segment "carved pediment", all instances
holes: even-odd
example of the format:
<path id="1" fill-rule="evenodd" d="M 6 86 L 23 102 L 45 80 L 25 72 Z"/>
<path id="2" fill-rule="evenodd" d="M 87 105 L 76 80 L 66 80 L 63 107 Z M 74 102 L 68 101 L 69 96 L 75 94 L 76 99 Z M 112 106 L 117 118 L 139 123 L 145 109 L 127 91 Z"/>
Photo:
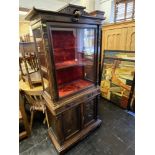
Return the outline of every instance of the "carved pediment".
<path id="1" fill-rule="evenodd" d="M 68 4 L 68 5 L 58 10 L 57 12 L 62 13 L 68 14 L 72 15 L 73 14 L 77 11 L 81 14 L 79 15 L 90 15 L 85 11 L 83 10 L 87 8 L 85 7 L 71 4 Z"/>

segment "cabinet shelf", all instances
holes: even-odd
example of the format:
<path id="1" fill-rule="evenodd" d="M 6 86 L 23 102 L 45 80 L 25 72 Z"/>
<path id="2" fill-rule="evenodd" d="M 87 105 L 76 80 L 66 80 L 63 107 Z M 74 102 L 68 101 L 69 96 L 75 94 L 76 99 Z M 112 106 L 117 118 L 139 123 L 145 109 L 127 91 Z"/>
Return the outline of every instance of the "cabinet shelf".
<path id="1" fill-rule="evenodd" d="M 65 61 L 60 63 L 56 63 L 56 70 L 67 68 L 74 67 L 75 66 L 79 66 L 92 65 L 93 62 L 89 60 L 83 60 L 79 61 L 72 60 L 68 61 Z"/>
<path id="2" fill-rule="evenodd" d="M 76 92 L 80 90 L 90 86 L 94 84 L 93 83 L 89 81 L 82 79 L 78 79 L 80 80 L 76 80 L 72 82 L 62 85 L 60 85 L 58 89 L 59 89 L 59 96 L 62 97 L 63 97 Z"/>
<path id="3" fill-rule="evenodd" d="M 55 47 L 54 50 L 62 50 L 67 49 L 65 50 L 71 49 L 75 49 L 75 50 L 79 48 L 75 46 L 71 46 L 69 47 L 64 47 L 66 48 L 62 47 Z"/>

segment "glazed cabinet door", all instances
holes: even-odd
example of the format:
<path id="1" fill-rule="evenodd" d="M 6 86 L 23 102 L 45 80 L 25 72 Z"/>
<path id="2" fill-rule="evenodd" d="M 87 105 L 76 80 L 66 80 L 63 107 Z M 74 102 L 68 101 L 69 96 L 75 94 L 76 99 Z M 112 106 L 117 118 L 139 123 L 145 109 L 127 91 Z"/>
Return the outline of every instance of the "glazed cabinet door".
<path id="1" fill-rule="evenodd" d="M 78 24 L 71 24 L 63 23 L 65 24 L 59 23 L 55 24 L 50 22 L 46 25 L 48 25 L 48 30 L 49 44 L 51 48 L 50 52 L 51 54 L 51 62 L 54 62 L 53 66 L 54 66 L 52 71 L 53 75 L 53 82 L 54 90 L 52 91 L 56 92 L 56 100 L 62 99 L 77 93 L 83 90 L 93 86 L 95 85 L 97 80 L 96 77 L 96 70 L 97 66 L 96 55 L 98 54 L 97 47 L 97 36 L 98 28 L 96 25 Z M 52 64 L 51 67 L 52 69 Z"/>
<path id="2" fill-rule="evenodd" d="M 94 122 L 97 116 L 97 105 L 96 107 L 97 102 L 96 98 L 94 99 L 90 99 L 92 100 L 87 101 L 84 103 L 83 104 L 83 126 L 85 127 L 92 123 L 93 122 Z"/>
<path id="3" fill-rule="evenodd" d="M 80 110 L 80 106 L 77 106 L 72 108 L 68 110 L 66 110 L 66 111 L 62 113 L 62 117 L 63 123 L 62 121 L 63 126 L 64 138 L 67 139 L 78 132 L 80 129 L 81 123 Z"/>

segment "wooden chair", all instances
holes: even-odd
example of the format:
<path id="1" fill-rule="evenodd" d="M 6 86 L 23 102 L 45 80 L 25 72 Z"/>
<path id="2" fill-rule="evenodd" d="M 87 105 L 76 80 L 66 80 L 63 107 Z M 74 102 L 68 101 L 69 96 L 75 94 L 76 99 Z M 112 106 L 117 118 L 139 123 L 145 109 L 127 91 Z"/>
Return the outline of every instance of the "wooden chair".
<path id="1" fill-rule="evenodd" d="M 27 117 L 24 106 L 24 101 L 22 96 L 20 92 L 19 95 L 19 123 L 21 121 L 24 126 L 25 131 L 24 129 L 23 131 L 19 133 L 19 140 L 21 140 L 26 137 L 30 136 L 31 132 L 30 133 L 30 128 Z"/>
<path id="2" fill-rule="evenodd" d="M 42 92 L 44 91 L 24 91 L 25 93 L 26 98 L 30 105 L 31 118 L 30 119 L 30 128 L 32 131 L 32 127 L 34 114 L 35 111 L 43 111 L 41 112 L 45 113 L 45 118 L 43 122 L 44 124 L 46 120 L 47 124 L 47 125 L 49 129 L 49 124 L 46 108 L 45 101 L 42 96 Z"/>

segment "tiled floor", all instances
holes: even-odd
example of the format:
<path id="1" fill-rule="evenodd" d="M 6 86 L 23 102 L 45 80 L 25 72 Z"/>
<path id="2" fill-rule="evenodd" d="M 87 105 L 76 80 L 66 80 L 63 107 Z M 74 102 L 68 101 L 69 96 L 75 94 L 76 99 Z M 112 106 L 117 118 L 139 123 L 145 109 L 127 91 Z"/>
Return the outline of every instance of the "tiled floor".
<path id="1" fill-rule="evenodd" d="M 108 103 L 102 99 L 100 99 L 99 108 L 99 115 L 102 120 L 103 121 L 101 126 L 82 141 L 80 142 L 67 152 L 66 155 L 134 155 L 135 145 L 135 120 L 134 116 L 130 115 L 126 112 L 118 107 L 110 103 Z M 34 124 L 33 129 L 32 136 L 20 142 L 19 147 L 19 149 L 20 155 L 57 155 L 57 154 L 49 138 L 48 138 L 46 126 L 42 125 L 42 121 L 41 123 L 36 121 Z"/>

